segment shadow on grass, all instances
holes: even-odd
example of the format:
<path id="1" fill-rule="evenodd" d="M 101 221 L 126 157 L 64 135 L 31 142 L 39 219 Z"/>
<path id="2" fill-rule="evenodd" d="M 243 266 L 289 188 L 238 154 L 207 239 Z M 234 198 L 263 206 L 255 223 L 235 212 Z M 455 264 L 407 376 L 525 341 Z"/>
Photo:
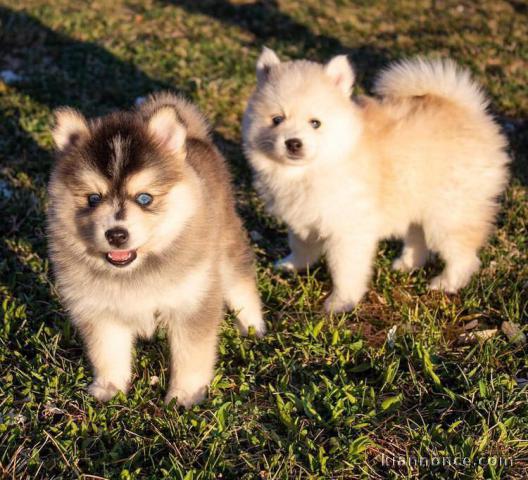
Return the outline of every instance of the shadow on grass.
<path id="1" fill-rule="evenodd" d="M 368 84 L 373 79 L 373 74 L 391 58 L 387 50 L 371 45 L 363 45 L 352 48 L 347 46 L 335 37 L 316 33 L 281 10 L 276 0 L 260 0 L 250 3 L 234 4 L 226 0 L 158 0 L 158 3 L 180 7 L 191 13 L 197 13 L 209 16 L 215 20 L 242 28 L 254 36 L 254 47 L 268 46 L 274 48 L 281 45 L 294 45 L 308 58 L 322 62 L 326 61 L 332 56 L 344 53 L 348 55 L 356 67 L 361 82 L 363 76 Z"/>
<path id="2" fill-rule="evenodd" d="M 96 43 L 79 41 L 52 30 L 30 15 L 0 6 L 0 53 L 0 69 L 9 69 L 10 63 L 15 63 L 23 76 L 23 80 L 13 86 L 17 91 L 35 101 L 52 109 L 65 104 L 79 109 L 89 116 L 100 115 L 116 109 L 130 108 L 137 97 L 160 89 L 172 89 L 188 96 L 192 93 L 179 85 L 169 84 L 150 77 L 131 63 L 119 59 Z M 26 151 L 30 154 L 29 162 L 37 162 L 41 164 L 43 158 L 47 159 L 45 166 L 49 170 L 49 153 L 40 149 L 25 131 L 21 127 L 16 135 L 25 138 L 23 143 L 27 145 Z M 229 156 L 241 157 L 240 147 L 236 144 L 215 132 L 214 138 L 219 147 Z M 15 167 L 9 161 L 3 167 Z"/>
<path id="3" fill-rule="evenodd" d="M 100 114 L 112 109 L 129 107 L 136 97 L 150 91 L 169 86 L 149 77 L 131 63 L 120 60 L 103 48 L 94 43 L 78 41 L 50 29 L 28 14 L 13 11 L 4 7 L 0 7 L 0 21 L 3 27 L 0 37 L 0 52 L 4 57 L 4 61 L 9 57 L 18 63 L 20 71 L 24 72 L 24 81 L 16 86 L 18 90 L 28 95 L 35 101 L 53 108 L 62 105 L 69 105 L 81 109 L 89 115 Z"/>
<path id="4" fill-rule="evenodd" d="M 14 366 L 34 361 L 38 342 L 27 341 L 36 335 L 44 325 L 52 327 L 54 332 L 62 332 L 61 341 L 61 348 L 71 351 L 79 344 L 71 341 L 70 330 L 65 314 L 56 296 L 52 294 L 50 281 L 47 275 L 47 253 L 45 235 L 45 217 L 40 188 L 45 182 L 50 162 L 50 153 L 41 148 L 21 126 L 18 113 L 14 107 L 7 108 L 0 104 L 0 152 L 2 152 L 2 162 L 0 166 L 0 178 L 2 182 L 0 196 L 0 209 L 2 217 L 0 224 L 0 300 L 6 304 L 24 308 L 23 317 L 13 317 L 13 312 L 6 314 L 5 322 L 9 323 L 9 327 L 4 325 L 3 346 L 7 352 L 23 353 L 23 359 L 19 358 L 13 362 L 6 361 L 0 365 L 0 377 L 9 372 Z M 70 356 L 75 362 L 81 357 L 79 348 Z M 19 320 L 26 317 L 28 322 Z"/>
<path id="5" fill-rule="evenodd" d="M 528 15 L 528 4 L 523 0 L 507 0 L 507 3 L 509 3 L 515 11 L 517 14 Z"/>
<path id="6" fill-rule="evenodd" d="M 286 13 L 280 11 L 277 0 L 260 0 L 249 3 L 234 4 L 225 0 L 204 0 L 200 1 L 188 0 L 158 0 L 159 3 L 180 7 L 191 13 L 200 13 L 225 23 L 237 26 L 251 33 L 258 43 L 273 42 L 282 42 L 286 41 L 300 46 L 303 51 L 315 49 L 317 55 L 338 50 L 344 50 L 344 46 L 338 39 L 324 35 L 317 35 Z"/>

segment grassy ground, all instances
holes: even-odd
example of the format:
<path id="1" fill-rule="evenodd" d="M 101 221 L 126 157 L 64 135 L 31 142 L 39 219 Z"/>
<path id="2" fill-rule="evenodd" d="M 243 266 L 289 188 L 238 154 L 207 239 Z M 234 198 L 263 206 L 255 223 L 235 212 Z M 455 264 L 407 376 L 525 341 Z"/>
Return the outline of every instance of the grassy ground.
<path id="1" fill-rule="evenodd" d="M 522 0 L 430 1 L 303 0 L 221 1 L 120 0 L 88 2 L 23 0 L 0 2 L 0 70 L 11 70 L 22 77 L 17 83 L 0 83 L 0 293 L 3 319 L 0 328 L 0 475 L 9 478 L 183 478 L 188 479 L 385 478 L 528 478 L 528 420 L 526 347 L 512 343 L 501 333 L 486 342 L 461 346 L 456 341 L 464 325 L 478 323 L 477 329 L 493 329 L 510 319 L 527 331 L 528 289 L 527 237 L 528 191 L 528 8 Z M 441 267 L 438 263 L 413 275 L 394 274 L 388 267 L 400 248 L 396 242 L 381 244 L 371 291 L 355 313 L 328 319 L 320 311 L 330 284 L 324 265 L 304 276 L 278 275 L 271 270 L 271 262 L 286 252 L 284 228 L 265 215 L 251 188 L 250 177 L 239 147 L 241 111 L 254 83 L 254 61 L 264 43 L 285 57 L 322 59 L 346 51 L 358 67 L 360 91 L 369 89 L 375 71 L 389 60 L 416 53 L 449 55 L 470 68 L 491 94 L 494 110 L 512 141 L 513 177 L 504 199 L 496 234 L 482 253 L 483 270 L 460 295 L 449 297 L 426 292 L 426 279 Z M 263 340 L 240 338 L 228 318 L 223 329 L 217 373 L 207 402 L 186 412 L 168 409 L 161 403 L 167 380 L 168 351 L 164 340 L 138 345 L 133 387 L 128 397 L 117 397 L 108 405 L 99 405 L 84 392 L 92 376 L 80 343 L 53 291 L 44 232 L 45 188 L 51 163 L 50 114 L 54 107 L 68 103 L 91 115 L 131 105 L 136 97 L 167 86 L 179 90 L 196 100 L 216 126 L 216 140 L 228 157 L 236 177 L 240 210 L 252 235 L 259 260 L 259 286 L 266 307 L 269 333 Z M 387 457 L 470 457 L 472 466 L 415 466 L 392 464 Z M 508 459 L 507 465 L 492 465 L 494 456 Z"/>

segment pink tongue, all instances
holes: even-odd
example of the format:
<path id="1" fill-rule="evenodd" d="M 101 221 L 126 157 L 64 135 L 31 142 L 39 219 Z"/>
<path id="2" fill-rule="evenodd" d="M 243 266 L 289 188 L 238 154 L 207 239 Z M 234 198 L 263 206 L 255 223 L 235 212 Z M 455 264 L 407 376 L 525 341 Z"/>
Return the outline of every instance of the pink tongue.
<path id="1" fill-rule="evenodd" d="M 108 253 L 108 254 L 111 259 L 117 261 L 124 261 L 128 259 L 131 255 L 131 251 L 112 251 Z"/>

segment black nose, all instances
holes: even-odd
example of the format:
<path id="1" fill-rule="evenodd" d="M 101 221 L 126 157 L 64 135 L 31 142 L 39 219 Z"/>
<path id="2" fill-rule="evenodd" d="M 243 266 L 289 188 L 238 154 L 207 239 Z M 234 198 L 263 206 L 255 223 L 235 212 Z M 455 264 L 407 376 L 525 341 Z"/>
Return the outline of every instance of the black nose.
<path id="1" fill-rule="evenodd" d="M 122 246 L 128 239 L 128 231 L 119 227 L 118 227 L 107 230 L 105 233 L 106 238 L 109 244 L 113 246 L 118 247 Z"/>
<path id="2" fill-rule="evenodd" d="M 285 141 L 286 147 L 289 153 L 294 154 L 298 154 L 301 150 L 303 145 L 301 140 L 297 138 L 292 138 Z"/>

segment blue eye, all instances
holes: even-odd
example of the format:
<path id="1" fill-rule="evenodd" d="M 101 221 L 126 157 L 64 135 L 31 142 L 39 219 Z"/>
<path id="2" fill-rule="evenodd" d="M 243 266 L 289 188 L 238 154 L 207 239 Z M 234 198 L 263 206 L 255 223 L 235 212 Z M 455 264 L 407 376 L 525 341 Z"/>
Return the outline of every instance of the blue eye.
<path id="1" fill-rule="evenodd" d="M 88 197 L 88 204 L 90 207 L 94 207 L 98 205 L 102 200 L 102 196 L 99 194 L 89 194 Z"/>
<path id="2" fill-rule="evenodd" d="M 273 125 L 276 126 L 280 124 L 284 121 L 284 117 L 279 115 L 273 117 L 272 120 Z"/>
<path id="3" fill-rule="evenodd" d="M 153 198 L 150 194 L 146 193 L 141 193 L 136 196 L 136 201 L 139 205 L 143 206 L 147 206 L 152 203 L 153 199 Z"/>

